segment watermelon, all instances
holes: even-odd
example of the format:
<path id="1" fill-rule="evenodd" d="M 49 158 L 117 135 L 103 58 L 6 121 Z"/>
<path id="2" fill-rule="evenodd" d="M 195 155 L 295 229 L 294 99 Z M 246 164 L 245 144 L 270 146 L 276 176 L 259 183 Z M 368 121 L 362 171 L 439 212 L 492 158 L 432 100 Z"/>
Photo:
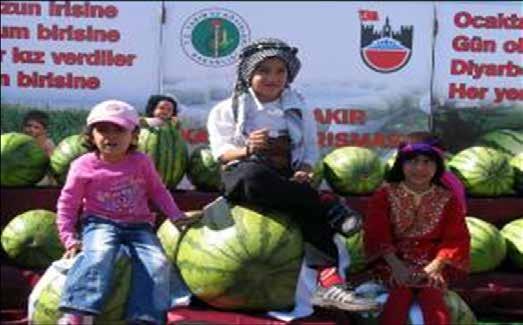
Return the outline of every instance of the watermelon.
<path id="1" fill-rule="evenodd" d="M 181 235 L 180 230 L 169 220 L 165 220 L 157 230 L 157 235 L 163 248 L 168 260 L 173 263 L 177 262 L 176 261 L 176 256 Z M 189 217 L 197 214 L 201 214 L 202 212 L 200 209 L 195 211 L 188 211 L 184 213 Z"/>
<path id="2" fill-rule="evenodd" d="M 523 131 L 519 131 L 507 129 L 503 129 L 490 132 L 480 137 L 477 144 L 479 146 L 491 147 L 507 154 L 510 156 L 513 156 L 523 152 Z"/>
<path id="3" fill-rule="evenodd" d="M 75 159 L 89 151 L 85 145 L 85 140 L 83 134 L 78 134 L 69 136 L 62 140 L 57 146 L 53 152 L 51 156 L 50 161 L 51 172 L 59 184 L 64 184 L 68 173 L 71 162 Z"/>
<path id="4" fill-rule="evenodd" d="M 303 241 L 300 228 L 286 216 L 270 211 L 261 212 L 237 205 L 230 209 L 223 207 L 223 212 L 208 214 L 196 224 L 189 228 L 180 243 L 177 258 L 177 265 L 185 282 L 192 293 L 208 304 L 217 308 L 251 310 L 270 310 L 285 309 L 293 306 L 295 291 L 303 255 Z"/>
<path id="5" fill-rule="evenodd" d="M 345 242 L 346 247 L 351 259 L 350 260 L 350 265 L 348 270 L 348 274 L 357 273 L 364 270 L 366 265 L 365 257 L 363 247 L 363 234 L 361 230 L 355 234 L 347 238 Z"/>
<path id="6" fill-rule="evenodd" d="M 501 230 L 501 234 L 505 239 L 507 244 L 508 256 L 509 258 L 518 268 L 523 269 L 523 218 L 522 218 L 512 221 L 504 226 Z"/>
<path id="7" fill-rule="evenodd" d="M 461 180 L 470 194 L 477 196 L 498 196 L 512 194 L 514 181 L 514 171 L 505 154 L 495 149 L 484 147 L 471 147 L 456 154 L 449 163 L 450 170 L 454 172 Z"/>
<path id="8" fill-rule="evenodd" d="M 505 240 L 498 229 L 493 225 L 480 219 L 473 217 L 467 217 L 466 221 L 471 237 L 471 273 L 476 273 L 493 270 L 505 259 L 507 249 Z"/>
<path id="9" fill-rule="evenodd" d="M 514 187 L 517 192 L 522 193 L 523 193 L 523 153 L 520 153 L 512 158 L 509 162 L 512 167 L 513 167 L 515 179 L 514 177 Z"/>
<path id="10" fill-rule="evenodd" d="M 444 299 L 446 304 L 449 309 L 451 316 L 451 324 L 462 325 L 469 325 L 476 324 L 477 320 L 472 310 L 462 298 L 455 292 L 451 290 L 447 290 Z"/>
<path id="11" fill-rule="evenodd" d="M 56 213 L 45 210 L 30 210 L 13 218 L 2 231 L 1 240 L 2 245 L 7 255 L 20 265 L 29 268 L 46 268 L 55 260 L 59 259 L 63 254 L 65 250 L 59 239 L 58 232 L 55 222 L 56 220 Z"/>
<path id="12" fill-rule="evenodd" d="M 167 258 L 170 262 L 175 263 L 175 258 L 179 242 L 180 236 L 180 231 L 170 220 L 166 219 L 157 230 L 157 235 L 163 248 Z"/>
<path id="13" fill-rule="evenodd" d="M 220 166 L 219 162 L 215 160 L 208 146 L 200 146 L 193 151 L 190 156 L 187 172 L 187 176 L 190 181 L 198 190 L 212 192 L 220 191 L 219 190 L 221 186 Z"/>
<path id="14" fill-rule="evenodd" d="M 175 188 L 184 176 L 188 162 L 188 149 L 186 144 L 174 123 L 168 121 L 157 127 L 145 127 L 140 130 L 138 145 L 138 150 L 144 152 L 153 160 L 154 164 L 164 183 L 169 188 Z"/>
<path id="15" fill-rule="evenodd" d="M 334 150 L 324 158 L 324 176 L 329 186 L 339 195 L 358 194 L 368 194 L 375 190 L 380 185 L 383 180 L 384 172 L 384 167 L 378 155 L 369 149 L 357 147 L 345 147 Z"/>
<path id="16" fill-rule="evenodd" d="M 13 132 L 0 135 L 0 182 L 1 186 L 25 186 L 34 185 L 44 177 L 47 171 L 49 163 L 49 158 L 43 149 L 39 146 L 34 138 L 28 135 L 20 133 Z"/>
<path id="17" fill-rule="evenodd" d="M 31 324 L 57 324 L 58 319 L 64 315 L 58 309 L 59 304 L 67 273 L 74 260 L 58 260 L 52 266 L 58 272 L 47 273 L 42 277 L 33 290 L 30 299 L 30 314 Z M 96 323 L 101 324 L 127 324 L 124 320 L 127 297 L 130 290 L 131 278 L 131 262 L 129 256 L 123 253 L 119 253 L 114 267 L 111 293 L 107 299 L 100 315 L 96 317 Z M 77 258 L 82 255 L 77 255 Z"/>

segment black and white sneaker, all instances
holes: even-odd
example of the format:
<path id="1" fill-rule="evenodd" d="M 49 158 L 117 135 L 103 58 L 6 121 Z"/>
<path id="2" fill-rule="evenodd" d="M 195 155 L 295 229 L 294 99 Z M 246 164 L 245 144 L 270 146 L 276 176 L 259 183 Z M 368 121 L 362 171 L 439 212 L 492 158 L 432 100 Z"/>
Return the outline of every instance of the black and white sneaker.
<path id="1" fill-rule="evenodd" d="M 348 290 L 342 285 L 336 285 L 326 288 L 319 286 L 311 299 L 312 305 L 317 307 L 338 309 L 356 312 L 370 312 L 380 310 L 380 304 L 376 301 L 372 299 L 357 296 L 355 292 Z"/>

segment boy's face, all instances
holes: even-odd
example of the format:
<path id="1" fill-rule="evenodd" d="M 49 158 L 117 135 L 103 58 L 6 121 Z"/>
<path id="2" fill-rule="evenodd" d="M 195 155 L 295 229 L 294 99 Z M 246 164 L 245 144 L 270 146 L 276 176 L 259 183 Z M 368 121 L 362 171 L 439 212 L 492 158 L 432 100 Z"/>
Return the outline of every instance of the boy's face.
<path id="1" fill-rule="evenodd" d="M 169 119 L 173 116 L 174 108 L 173 104 L 167 100 L 163 100 L 158 103 L 153 112 L 153 116 L 156 117 L 160 118 L 165 121 Z"/>
<path id="2" fill-rule="evenodd" d="M 23 128 L 23 132 L 26 134 L 36 138 L 43 136 L 45 136 L 47 132 L 45 128 L 42 124 L 35 120 L 29 120 L 24 124 Z"/>
<path id="3" fill-rule="evenodd" d="M 262 102 L 270 102 L 275 100 L 280 97 L 281 94 L 287 83 L 288 76 L 286 64 L 280 58 L 272 57 L 274 58 L 269 58 L 261 62 L 254 72 L 251 81 L 251 86 L 257 97 Z"/>

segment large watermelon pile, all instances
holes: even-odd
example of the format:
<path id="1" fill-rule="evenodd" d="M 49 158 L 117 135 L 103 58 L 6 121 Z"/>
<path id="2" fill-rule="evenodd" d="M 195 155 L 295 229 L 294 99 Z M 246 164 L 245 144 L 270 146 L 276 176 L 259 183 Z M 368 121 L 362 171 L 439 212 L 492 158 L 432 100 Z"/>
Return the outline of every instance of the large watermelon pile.
<path id="1" fill-rule="evenodd" d="M 60 142 L 53 152 L 50 159 L 50 165 L 52 174 L 59 184 L 64 184 L 68 173 L 71 162 L 75 159 L 89 151 L 85 145 L 84 135 L 79 134 L 76 135 L 72 135 L 67 137 Z"/>
<path id="2" fill-rule="evenodd" d="M 341 195 L 356 194 L 368 194 L 375 190 L 380 185 L 383 180 L 384 172 L 384 167 L 378 155 L 374 152 L 368 149 L 359 147 L 344 147 L 335 150 L 328 154 L 323 160 L 324 177 L 328 184 L 336 193 Z"/>
<path id="3" fill-rule="evenodd" d="M 495 196 L 513 194 L 514 172 L 508 160 L 507 155 L 498 150 L 486 147 L 471 147 L 456 154 L 449 163 L 450 168 L 461 180 L 464 184 L 469 194 L 479 196 Z"/>
<path id="4" fill-rule="evenodd" d="M 13 132 L 0 135 L 0 182 L 1 186 L 23 186 L 34 185 L 43 178 L 47 171 L 49 163 L 49 159 L 44 150 L 39 147 L 33 137 L 20 133 Z"/>
<path id="5" fill-rule="evenodd" d="M 31 210 L 17 216 L 10 221 L 2 231 L 1 240 L 2 246 L 6 253 L 11 258 L 21 266 L 28 268 L 36 268 L 40 269 L 48 267 L 52 262 L 60 258 L 63 254 L 65 250 L 59 239 L 57 228 L 55 223 L 56 217 L 56 213 L 46 210 Z"/>
<path id="6" fill-rule="evenodd" d="M 507 245 L 507 254 L 509 258 L 518 268 L 523 269 L 523 218 L 520 218 L 509 223 L 504 226 L 501 230 L 501 235 L 505 238 Z"/>
<path id="7" fill-rule="evenodd" d="M 303 253 L 303 241 L 299 228 L 286 216 L 271 212 L 260 212 L 240 206 L 235 206 L 229 211 L 225 211 L 205 216 L 199 223 L 189 229 L 179 244 L 177 263 L 183 278 L 193 294 L 210 305 L 218 308 L 252 310 L 274 310 L 292 307 Z"/>
<path id="8" fill-rule="evenodd" d="M 186 144 L 174 123 L 168 121 L 160 126 L 141 128 L 139 138 L 138 149 L 150 156 L 154 162 L 155 166 L 167 188 L 175 188 L 185 174 L 188 162 L 188 149 Z"/>
<path id="9" fill-rule="evenodd" d="M 471 237 L 471 272 L 476 273 L 488 271 L 495 269 L 505 258 L 507 249 L 505 240 L 498 229 L 493 225 L 480 219 L 473 217 L 467 217 L 466 221 Z"/>
<path id="10" fill-rule="evenodd" d="M 74 260 L 60 260 L 53 263 L 53 272 L 47 271 L 34 288 L 29 300 L 29 317 L 31 320 L 31 324 L 57 324 L 58 319 L 64 314 L 58 310 L 61 294 L 64 286 L 67 273 Z M 124 324 L 125 309 L 131 281 L 131 263 L 129 257 L 122 250 L 118 255 L 114 270 L 110 294 L 105 303 L 100 315 L 96 317 L 96 323 L 101 324 Z M 75 258 L 81 258 L 82 254 L 78 254 Z"/>
<path id="11" fill-rule="evenodd" d="M 220 164 L 214 158 L 209 147 L 207 146 L 201 146 L 192 151 L 190 157 L 187 172 L 187 176 L 190 181 L 198 190 L 211 192 L 219 190 L 221 185 Z"/>

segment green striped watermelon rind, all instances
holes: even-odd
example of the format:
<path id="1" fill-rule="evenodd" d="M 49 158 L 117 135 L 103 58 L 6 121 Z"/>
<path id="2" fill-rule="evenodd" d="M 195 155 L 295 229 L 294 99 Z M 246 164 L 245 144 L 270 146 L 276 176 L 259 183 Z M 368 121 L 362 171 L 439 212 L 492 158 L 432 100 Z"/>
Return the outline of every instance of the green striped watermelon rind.
<path id="1" fill-rule="evenodd" d="M 147 154 L 152 159 L 159 174 L 167 188 L 172 189 L 176 187 L 185 174 L 188 163 L 188 149 L 186 144 L 174 123 L 167 121 L 162 126 L 156 127 L 147 127 L 141 128 L 138 143 L 138 150 Z"/>
<path id="2" fill-rule="evenodd" d="M 467 216 L 466 221 L 471 237 L 471 273 L 478 273 L 492 270 L 499 266 L 506 256 L 507 252 L 507 246 L 504 238 L 495 226 L 485 221 L 478 218 Z"/>
<path id="3" fill-rule="evenodd" d="M 22 267 L 41 269 L 46 268 L 55 260 L 59 259 L 63 254 L 65 250 L 59 238 L 56 223 L 56 215 L 54 212 L 40 209 L 27 211 L 14 217 L 6 226 L 2 231 L 1 240 L 3 248 L 9 257 Z"/>
<path id="4" fill-rule="evenodd" d="M 347 271 L 348 274 L 354 274 L 364 270 L 366 266 L 366 262 L 364 253 L 363 248 L 363 233 L 364 232 L 360 231 L 355 234 L 345 239 L 345 245 L 350 256 L 350 263 L 349 268 Z"/>
<path id="5" fill-rule="evenodd" d="M 523 269 L 523 217 L 512 221 L 506 224 L 501 230 L 501 235 L 505 238 L 507 245 L 507 254 L 509 258 L 518 268 Z"/>
<path id="6" fill-rule="evenodd" d="M 16 186 L 27 186 L 34 185 L 44 177 L 47 172 L 49 165 L 49 158 L 43 149 L 39 147 L 35 140 L 31 136 L 24 134 L 15 132 L 0 134 L 0 184 L 7 187 Z"/>
<path id="7" fill-rule="evenodd" d="M 85 142 L 84 136 L 81 134 L 77 134 L 66 137 L 58 144 L 52 154 L 50 160 L 50 166 L 51 172 L 59 184 L 64 184 L 72 161 L 82 155 L 88 152 Z"/>
<path id="8" fill-rule="evenodd" d="M 351 194 L 360 195 L 368 194 L 372 192 L 382 183 L 384 175 L 384 166 L 378 155 L 370 149 L 359 147 L 342 147 L 334 150 L 323 158 L 324 166 L 324 175 L 325 179 L 334 192 L 340 195 L 347 195 Z"/>
<path id="9" fill-rule="evenodd" d="M 508 129 L 503 129 L 499 130 L 495 130 L 488 133 L 479 138 L 477 145 L 480 146 L 492 147 L 493 148 L 503 152 L 511 157 L 523 152 L 523 131 L 514 130 Z"/>
<path id="10" fill-rule="evenodd" d="M 198 190 L 210 192 L 214 192 L 219 191 L 221 184 L 220 166 L 219 162 L 214 159 L 210 150 L 209 146 L 199 146 L 193 150 L 190 156 L 186 175 L 189 180 Z"/>
<path id="11" fill-rule="evenodd" d="M 469 194 L 473 196 L 495 196 L 510 195 L 514 193 L 513 187 L 514 181 L 514 171 L 507 158 L 507 155 L 495 149 L 486 147 L 472 147 L 463 150 L 455 155 L 449 163 L 449 167 L 461 180 L 464 184 Z"/>
<path id="12" fill-rule="evenodd" d="M 300 229 L 289 217 L 272 212 L 263 212 L 237 205 L 230 210 L 230 215 L 226 212 L 206 216 L 187 231 L 181 240 L 177 257 L 177 266 L 191 292 L 208 304 L 217 308 L 229 310 L 273 310 L 290 308 L 294 303 L 294 295 L 303 253 L 303 241 Z"/>
<path id="13" fill-rule="evenodd" d="M 517 192 L 522 193 L 523 193 L 523 152 L 522 152 L 512 158 L 509 162 L 512 167 L 513 167 L 514 173 L 514 187 Z"/>

